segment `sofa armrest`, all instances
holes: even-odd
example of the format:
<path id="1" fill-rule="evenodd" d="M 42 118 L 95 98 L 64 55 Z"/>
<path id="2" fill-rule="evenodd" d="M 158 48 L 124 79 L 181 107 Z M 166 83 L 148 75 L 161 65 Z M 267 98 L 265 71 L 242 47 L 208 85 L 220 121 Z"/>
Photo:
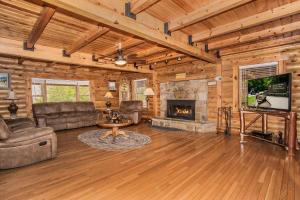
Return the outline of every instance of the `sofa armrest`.
<path id="1" fill-rule="evenodd" d="M 37 126 L 40 127 L 46 127 L 47 125 L 46 120 L 46 116 L 44 115 L 39 115 L 34 117 L 36 117 Z"/>
<path id="2" fill-rule="evenodd" d="M 97 114 L 97 119 L 100 120 L 102 119 L 103 115 L 101 110 L 97 109 L 95 109 L 95 111 Z"/>

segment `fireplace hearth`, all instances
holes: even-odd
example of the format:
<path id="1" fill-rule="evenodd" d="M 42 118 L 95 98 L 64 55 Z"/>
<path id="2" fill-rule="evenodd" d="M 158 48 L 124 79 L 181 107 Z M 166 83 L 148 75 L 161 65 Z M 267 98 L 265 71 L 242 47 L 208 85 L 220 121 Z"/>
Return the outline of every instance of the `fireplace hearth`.
<path id="1" fill-rule="evenodd" d="M 195 100 L 167 100 L 167 117 L 170 118 L 182 119 L 189 120 L 195 120 Z"/>

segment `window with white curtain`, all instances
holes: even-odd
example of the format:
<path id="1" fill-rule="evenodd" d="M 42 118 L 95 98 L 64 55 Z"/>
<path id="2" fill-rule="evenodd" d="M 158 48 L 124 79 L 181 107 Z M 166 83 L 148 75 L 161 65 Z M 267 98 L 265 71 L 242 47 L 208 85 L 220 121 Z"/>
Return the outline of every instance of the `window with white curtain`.
<path id="1" fill-rule="evenodd" d="M 248 80 L 266 77 L 268 76 L 272 76 L 277 74 L 278 62 L 271 62 L 269 63 L 258 64 L 252 65 L 240 66 L 239 71 L 239 94 L 240 106 L 242 107 L 246 107 L 247 105 L 248 85 Z"/>
<path id="2" fill-rule="evenodd" d="M 52 102 L 60 102 L 69 101 L 73 102 L 78 101 L 90 101 L 90 85 L 89 81 L 64 80 L 45 79 L 37 78 L 33 78 L 32 81 L 32 97 L 33 103 Z"/>

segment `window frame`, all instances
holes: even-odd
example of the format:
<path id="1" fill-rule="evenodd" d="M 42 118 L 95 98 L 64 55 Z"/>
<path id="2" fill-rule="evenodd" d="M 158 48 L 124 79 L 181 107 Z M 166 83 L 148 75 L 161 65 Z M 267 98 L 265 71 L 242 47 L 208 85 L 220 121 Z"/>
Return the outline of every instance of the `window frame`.
<path id="1" fill-rule="evenodd" d="M 37 97 L 42 97 L 44 103 L 50 102 L 48 101 L 47 86 L 70 86 L 75 87 L 75 102 L 84 102 L 86 101 L 81 101 L 81 99 L 80 97 L 84 96 L 88 96 L 89 98 L 89 100 L 87 101 L 91 101 L 92 97 L 91 96 L 91 86 L 90 81 L 87 81 L 88 83 L 88 85 L 82 85 L 80 84 L 81 80 L 71 80 L 72 82 L 73 81 L 77 84 L 63 84 L 47 83 L 47 80 L 62 81 L 71 81 L 70 80 L 56 79 L 41 79 L 40 82 L 40 84 L 37 80 L 37 82 L 32 81 L 35 79 L 40 79 L 40 78 L 32 78 L 31 89 L 33 85 L 41 85 L 41 95 L 33 95 L 33 93 L 31 94 L 32 96 L 32 103 L 34 103 L 34 98 Z M 88 87 L 89 89 L 89 94 L 87 95 L 81 95 L 80 92 L 80 87 Z M 83 80 L 85 81 L 87 80 Z"/>
<path id="2" fill-rule="evenodd" d="M 145 99 L 141 101 L 144 103 L 143 104 L 143 108 L 147 108 L 147 103 L 146 96 L 142 93 L 137 93 L 137 89 L 136 85 L 138 84 L 135 84 L 139 81 L 145 81 L 145 89 L 146 89 L 148 84 L 148 80 L 147 78 L 143 78 L 141 79 L 137 79 L 133 80 L 133 86 L 134 84 L 133 89 L 132 97 L 133 95 L 133 100 L 140 100 L 138 99 L 137 98 L 138 94 L 142 94 L 143 95 Z"/>
<path id="3" fill-rule="evenodd" d="M 275 67 L 275 74 L 271 74 L 274 75 L 278 75 L 279 73 L 279 62 L 267 62 L 265 63 L 261 63 L 249 65 L 241 65 L 239 66 L 238 75 L 238 104 L 240 108 L 248 107 L 247 106 L 247 102 L 242 101 L 242 95 L 245 95 L 244 92 L 241 91 L 246 88 L 243 87 L 243 82 L 241 82 L 246 80 L 243 79 L 242 74 L 242 70 L 258 68 L 263 68 L 270 67 L 268 68 Z M 266 76 L 257 76 L 254 78 L 261 78 L 265 77 L 270 76 L 270 74 L 266 74 Z M 252 79 L 247 79 L 246 81 L 249 80 L 251 80 Z M 247 95 L 247 92 L 246 93 Z"/>

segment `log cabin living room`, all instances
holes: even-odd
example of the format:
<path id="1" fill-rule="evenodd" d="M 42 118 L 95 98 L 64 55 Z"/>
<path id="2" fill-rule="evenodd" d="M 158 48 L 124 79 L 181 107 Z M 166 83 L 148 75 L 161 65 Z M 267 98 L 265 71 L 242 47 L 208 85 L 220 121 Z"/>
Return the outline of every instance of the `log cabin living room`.
<path id="1" fill-rule="evenodd" d="M 0 0 L 0 196 L 0 200 L 81 199 L 136 200 L 231 199 L 300 199 L 300 158 L 299 154 L 300 128 L 300 52 L 300 0 L 64 0 Z"/>

